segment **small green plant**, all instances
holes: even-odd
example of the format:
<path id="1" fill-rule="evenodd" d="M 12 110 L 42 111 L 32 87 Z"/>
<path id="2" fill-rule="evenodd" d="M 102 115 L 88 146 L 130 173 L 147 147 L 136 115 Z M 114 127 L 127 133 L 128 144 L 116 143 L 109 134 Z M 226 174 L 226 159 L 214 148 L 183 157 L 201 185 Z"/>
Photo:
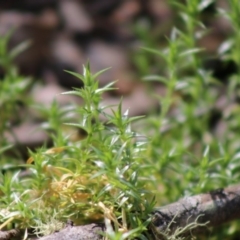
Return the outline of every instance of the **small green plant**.
<path id="1" fill-rule="evenodd" d="M 176 11 L 176 24 L 171 33 L 167 35 L 165 43 L 161 43 L 163 47 L 156 46 L 156 41 L 147 41 L 143 38 L 144 61 L 136 63 L 137 67 L 143 65 L 152 72 L 143 78 L 152 90 L 151 82 L 158 82 L 166 92 L 161 96 L 156 96 L 159 100 L 160 111 L 148 117 L 145 123 L 144 131 L 152 140 L 148 146 L 149 160 L 153 167 L 151 175 L 155 177 L 155 181 L 156 197 L 159 205 L 177 200 L 182 196 L 187 196 L 234 184 L 239 182 L 239 162 L 239 147 L 236 133 L 232 133 L 239 127 L 239 108 L 232 98 L 238 99 L 239 93 L 239 50 L 239 34 L 237 30 L 239 26 L 239 4 L 235 1 L 231 1 L 227 10 L 218 9 L 218 15 L 213 17 L 227 17 L 231 24 L 233 32 L 222 44 L 215 56 L 209 56 L 205 50 L 199 47 L 199 41 L 203 36 L 208 34 L 211 30 L 202 23 L 205 9 L 215 7 L 216 1 L 185 1 L 181 2 L 177 1 L 170 1 Z M 205 66 L 205 61 L 214 57 L 226 61 L 232 61 L 237 67 L 237 71 L 229 77 L 228 82 L 223 84 L 220 79 L 216 78 L 211 71 L 207 70 Z M 219 137 L 210 123 L 214 113 L 219 111 L 216 106 L 221 97 L 225 97 L 228 105 L 232 106 L 231 110 L 220 109 L 219 120 L 224 126 L 222 137 Z M 222 239 L 233 234 L 227 228 L 223 228 L 215 235 Z M 157 57 L 157 61 L 153 61 L 149 56 L 149 53 Z M 233 225 L 231 229 L 237 229 Z"/>
<path id="2" fill-rule="evenodd" d="M 72 72 L 68 72 L 83 81 L 85 87 L 64 93 L 77 95 L 84 100 L 84 106 L 77 106 L 74 110 L 78 115 L 77 122 L 67 123 L 60 123 L 61 110 L 54 103 L 45 114 L 49 114 L 49 129 L 52 138 L 54 147 L 50 149 L 41 148 L 35 152 L 29 152 L 31 156 L 23 166 L 29 170 L 29 177 L 21 178 L 17 174 L 11 178 L 6 174 L 1 183 L 1 192 L 4 197 L 1 199 L 2 217 L 1 221 L 14 222 L 20 228 L 31 226 L 35 228 L 38 233 L 46 234 L 50 232 L 45 226 L 52 226 L 53 220 L 51 220 L 51 224 L 45 221 L 52 215 L 57 222 L 66 221 L 69 217 L 77 224 L 95 221 L 101 221 L 105 220 L 107 228 L 106 235 L 109 239 L 132 239 L 140 235 L 145 231 L 149 221 L 148 215 L 152 210 L 155 201 L 148 201 L 152 196 L 145 188 L 146 180 L 139 177 L 147 167 L 144 163 L 144 159 L 142 154 L 145 149 L 145 143 L 137 140 L 137 133 L 131 130 L 131 123 L 140 117 L 128 117 L 128 112 L 122 113 L 121 104 L 116 108 L 112 105 L 112 115 L 106 114 L 105 109 L 109 106 L 100 106 L 101 96 L 103 92 L 111 90 L 113 82 L 102 88 L 98 87 L 97 77 L 101 72 L 91 75 L 89 65 L 83 69 L 83 75 Z M 84 132 L 85 138 L 79 141 L 71 142 L 70 136 L 64 135 L 63 124 L 69 125 Z M 114 223 L 114 232 L 111 226 L 108 221 Z M 99 118 L 105 117 L 105 125 Z M 13 189 L 17 190 L 12 194 Z"/>
<path id="3" fill-rule="evenodd" d="M 189 195 L 198 193 L 237 182 L 238 180 L 232 177 L 233 172 L 225 171 L 235 164 L 233 158 L 237 150 L 230 149 L 229 141 L 225 138 L 221 140 L 217 139 L 212 130 L 210 124 L 211 118 L 223 86 L 221 82 L 213 76 L 212 72 L 206 69 L 204 65 L 204 61 L 209 58 L 206 51 L 199 47 L 198 41 L 212 30 L 205 27 L 202 21 L 204 12 L 207 8 L 215 3 L 215 1 L 206 1 L 170 1 L 176 12 L 177 24 L 167 36 L 162 48 L 157 47 L 153 45 L 155 41 L 146 41 L 142 38 L 146 45 L 142 50 L 157 57 L 157 61 L 152 62 L 151 58 L 147 63 L 148 55 L 145 55 L 145 67 L 151 66 L 153 74 L 149 74 L 143 79 L 148 83 L 156 82 L 164 88 L 165 93 L 160 96 L 155 96 L 159 100 L 160 112 L 151 115 L 146 121 L 145 133 L 153 133 L 151 137 L 152 140 L 149 146 L 150 162 L 155 163 L 155 168 L 158 169 L 158 175 L 154 170 L 154 175 L 158 180 L 154 181 L 158 184 L 160 183 L 162 191 L 157 199 L 161 199 L 160 205 L 163 201 L 162 196 L 167 196 L 167 202 L 171 201 L 175 201 L 182 195 Z M 227 15 L 233 23 L 235 30 L 240 22 L 235 18 L 239 8 L 234 1 L 229 6 L 235 10 L 225 11 L 225 15 Z M 227 88 L 232 87 L 228 91 L 235 95 L 236 87 L 233 91 L 232 84 L 237 81 L 231 81 Z M 231 48 L 232 55 L 231 60 L 235 61 L 238 52 Z M 228 39 L 224 44 L 226 52 L 230 50 Z M 237 36 L 235 41 L 231 40 L 231 44 L 238 44 Z M 235 122 L 237 117 L 233 113 L 234 117 Z M 229 56 L 223 54 L 222 58 Z M 208 181 L 210 177 L 212 181 Z"/>
<path id="4" fill-rule="evenodd" d="M 4 151 L 10 147 L 8 144 L 5 136 L 6 132 L 11 133 L 11 124 L 19 121 L 19 119 L 13 118 L 15 112 L 19 110 L 23 104 L 27 104 L 28 99 L 24 98 L 26 91 L 30 84 L 29 78 L 25 77 L 19 75 L 16 68 L 13 63 L 14 58 L 28 47 L 29 43 L 28 41 L 22 43 L 13 48 L 10 52 L 7 49 L 9 40 L 12 34 L 12 31 L 8 31 L 10 32 L 3 37 L 0 37 L 0 65 L 4 74 L 4 78 L 0 82 L 0 114 L 1 118 L 0 125 L 0 144 L 1 148 L 0 152 Z"/>

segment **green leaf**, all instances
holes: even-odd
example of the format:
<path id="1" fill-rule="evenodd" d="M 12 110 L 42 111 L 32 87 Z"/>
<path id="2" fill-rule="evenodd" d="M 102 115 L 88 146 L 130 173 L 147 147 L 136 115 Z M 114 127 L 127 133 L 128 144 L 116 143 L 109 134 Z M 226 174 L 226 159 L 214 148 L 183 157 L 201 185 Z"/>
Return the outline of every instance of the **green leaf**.
<path id="1" fill-rule="evenodd" d="M 159 50 L 154 49 L 152 48 L 151 48 L 144 47 L 140 48 L 150 53 L 152 53 L 161 57 L 164 59 L 166 59 L 166 57 L 164 53 Z"/>
<path id="2" fill-rule="evenodd" d="M 214 2 L 213 0 L 201 0 L 198 6 L 198 10 L 201 11 L 202 11 L 208 7 L 208 6 Z"/>
<path id="3" fill-rule="evenodd" d="M 9 53 L 9 58 L 12 60 L 21 53 L 25 51 L 25 50 L 29 48 L 29 47 L 32 43 L 32 41 L 28 40 L 22 42 L 21 43 L 13 48 Z"/>
<path id="4" fill-rule="evenodd" d="M 200 48 L 192 48 L 194 49 L 190 49 L 185 51 L 180 54 L 181 57 L 190 55 L 204 51 L 206 49 Z"/>
<path id="5" fill-rule="evenodd" d="M 168 81 L 166 77 L 164 77 L 156 75 L 150 75 L 143 78 L 144 81 L 157 81 L 163 83 L 167 85 Z"/>
<path id="6" fill-rule="evenodd" d="M 97 77 L 106 71 L 112 68 L 110 67 L 108 68 L 104 68 L 106 69 L 101 70 L 93 75 L 93 77 L 92 75 L 93 79 L 97 78 Z"/>
<path id="7" fill-rule="evenodd" d="M 63 70 L 66 72 L 70 74 L 83 81 L 84 82 L 85 77 L 82 75 L 78 73 L 66 70 Z"/>

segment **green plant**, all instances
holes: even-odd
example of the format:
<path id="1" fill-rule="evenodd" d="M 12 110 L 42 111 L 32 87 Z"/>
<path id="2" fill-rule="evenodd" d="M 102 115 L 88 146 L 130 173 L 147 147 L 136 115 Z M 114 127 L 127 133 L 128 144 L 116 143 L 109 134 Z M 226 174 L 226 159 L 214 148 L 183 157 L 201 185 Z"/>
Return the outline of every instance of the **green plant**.
<path id="1" fill-rule="evenodd" d="M 11 133 L 11 124 L 19 120 L 13 118 L 14 114 L 13 113 L 20 109 L 22 105 L 26 104 L 28 99 L 23 98 L 30 83 L 30 79 L 19 75 L 16 68 L 13 63 L 14 58 L 28 47 L 29 43 L 28 41 L 22 43 L 13 48 L 10 52 L 7 49 L 9 40 L 12 34 L 12 31 L 8 31 L 10 32 L 4 36 L 0 38 L 0 65 L 4 74 L 4 78 L 0 82 L 0 114 L 1 118 L 0 125 L 0 145 L 3 149 L 8 146 L 5 135 L 6 131 Z"/>
<path id="2" fill-rule="evenodd" d="M 3 226 L 11 227 L 11 223 L 20 228 L 34 228 L 37 234 L 47 234 L 61 228 L 69 217 L 76 224 L 104 221 L 106 226 L 105 237 L 109 239 L 152 239 L 146 230 L 150 221 L 150 214 L 155 204 L 160 206 L 183 197 L 222 187 L 239 182 L 239 148 L 238 139 L 239 117 L 239 105 L 229 97 L 238 98 L 240 53 L 239 48 L 239 5 L 237 1 L 229 1 L 229 11 L 219 10 L 219 15 L 228 17 L 233 27 L 232 35 L 220 46 L 217 57 L 224 61 L 232 60 L 237 66 L 237 72 L 232 74 L 226 87 L 204 67 L 204 62 L 209 56 L 198 44 L 199 39 L 209 32 L 202 22 L 202 13 L 215 1 L 188 1 L 183 2 L 172 1 L 178 22 L 166 39 L 162 48 L 156 46 L 157 39 L 146 36 L 147 30 L 137 29 L 141 38 L 146 44 L 136 61 L 140 74 L 149 74 L 144 80 L 152 90 L 152 81 L 156 82 L 164 88 L 165 94 L 157 97 L 161 109 L 144 118 L 128 116 L 128 112 L 122 113 L 122 102 L 117 106 L 101 106 L 101 94 L 113 88 L 113 82 L 100 89 L 97 78 L 104 70 L 92 75 L 89 65 L 83 67 L 83 74 L 66 71 L 83 81 L 84 86 L 65 93 L 78 96 L 84 100 L 84 106 L 61 107 L 54 101 L 49 108 L 37 107 L 47 122 L 42 125 L 53 141 L 53 148 L 47 149 L 45 145 L 34 151 L 29 151 L 30 156 L 26 164 L 22 164 L 15 169 L 9 169 L 3 163 L 0 181 L 0 218 Z M 16 87 L 22 80 L 10 63 L 9 57 L 4 49 L 2 58 L 8 74 L 0 86 L 1 106 L 5 113 L 0 130 L 1 134 L 8 129 L 8 123 L 16 104 L 16 100 L 21 100 L 27 85 L 22 88 Z M 224 138 L 219 138 L 210 125 L 212 115 L 223 88 L 226 88 L 227 99 L 232 108 L 223 109 L 219 120 L 225 124 Z M 209 239 L 232 239 L 240 234 L 236 223 L 234 223 L 216 230 Z M 81 134 L 79 138 L 73 139 L 66 126 Z M 147 141 L 140 141 L 138 131 L 141 124 L 141 133 L 147 136 Z M 180 228 L 175 236 L 165 235 L 167 239 L 180 239 Z M 2 151 L 3 153 L 9 146 L 5 138 Z M 20 168 L 26 168 L 26 176 L 20 175 Z M 0 44 L 6 49 L 6 39 Z M 11 79 L 17 82 L 12 85 Z M 112 114 L 107 113 L 110 107 Z"/>
<path id="3" fill-rule="evenodd" d="M 83 69 L 83 75 L 72 72 L 68 72 L 83 81 L 85 87 L 64 93 L 77 95 L 84 100 L 84 106 L 76 106 L 74 110 L 78 115 L 77 122 L 66 124 L 79 129 L 86 134 L 84 139 L 73 143 L 68 135 L 64 136 L 63 124 L 58 120 L 68 112 L 60 110 L 54 102 L 48 111 L 44 111 L 49 117 L 49 125 L 46 129 L 50 131 L 54 147 L 50 149 L 43 147 L 35 152 L 30 151 L 31 156 L 23 167 L 27 168 L 30 176 L 25 178 L 18 177 L 18 173 L 11 179 L 7 174 L 1 184 L 1 194 L 5 197 L 1 199 L 2 217 L 1 221 L 12 221 L 21 228 L 31 226 L 37 229 L 37 232 L 44 234 L 49 233 L 49 229 L 46 229 L 46 220 L 51 216 L 58 222 L 71 218 L 77 224 L 87 222 L 105 220 L 107 227 L 106 236 L 112 239 L 131 239 L 141 235 L 146 228 L 149 221 L 148 216 L 152 210 L 155 201 L 148 201 L 151 195 L 144 187 L 146 180 L 139 177 L 147 167 L 142 156 L 145 149 L 145 143 L 137 140 L 137 134 L 131 130 L 131 122 L 140 117 L 128 117 L 128 113 L 122 113 L 121 102 L 115 111 L 113 108 L 111 115 L 105 113 L 105 109 L 110 106 L 100 106 L 101 96 L 103 92 L 111 90 L 113 82 L 102 88 L 98 87 L 97 77 L 102 71 L 92 75 L 88 66 Z M 115 234 L 107 222 L 108 222 L 113 221 Z M 100 122 L 100 116 L 105 117 L 106 123 Z M 13 189 L 17 190 L 12 194 Z"/>
<path id="4" fill-rule="evenodd" d="M 205 50 L 199 47 L 199 40 L 211 30 L 205 27 L 202 21 L 205 9 L 211 4 L 213 8 L 216 1 L 206 1 L 171 1 L 177 13 L 177 24 L 166 38 L 166 43 L 161 47 L 157 46 L 150 42 L 143 40 L 146 44 L 142 51 L 153 54 L 159 59 L 153 62 L 145 53 L 145 67 L 151 70 L 153 74 L 148 74 L 144 79 L 149 84 L 149 88 L 153 89 L 150 84 L 157 82 L 166 92 L 161 96 L 154 96 L 159 99 L 160 111 L 153 114 L 145 121 L 145 133 L 153 139 L 148 146 L 149 160 L 153 166 L 152 175 L 156 184 L 152 189 L 157 189 L 156 196 L 159 206 L 170 201 L 175 201 L 181 197 L 204 192 L 239 182 L 238 165 L 239 148 L 236 131 L 239 125 L 239 107 L 233 99 L 239 96 L 238 86 L 239 82 L 239 35 L 237 31 L 239 24 L 239 4 L 235 1 L 231 1 L 227 10 L 220 9 L 217 17 L 227 16 L 233 28 L 233 32 L 222 44 L 214 57 L 226 61 L 232 61 L 237 67 L 236 72 L 229 77 L 228 82 L 223 84 L 220 79 L 216 78 L 211 71 L 207 70 L 205 66 L 205 61 L 212 57 Z M 225 128 L 221 138 L 217 134 L 216 130 L 211 125 L 213 114 L 219 111 L 219 122 L 224 124 Z M 217 102 L 226 93 L 226 102 L 233 108 L 217 109 Z M 231 234 L 227 227 L 215 234 L 220 238 L 225 238 Z M 235 224 L 231 228 L 236 229 Z"/>

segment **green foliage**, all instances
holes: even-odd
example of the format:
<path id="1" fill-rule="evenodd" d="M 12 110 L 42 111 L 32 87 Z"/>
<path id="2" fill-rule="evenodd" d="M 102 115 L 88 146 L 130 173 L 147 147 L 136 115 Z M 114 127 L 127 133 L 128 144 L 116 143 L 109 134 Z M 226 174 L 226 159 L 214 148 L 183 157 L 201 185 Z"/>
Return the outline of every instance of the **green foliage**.
<path id="1" fill-rule="evenodd" d="M 239 59 L 240 55 L 239 46 L 239 3 L 230 0 L 228 10 L 218 9 L 218 15 L 210 17 L 222 18 L 227 17 L 232 27 L 232 32 L 219 48 L 218 54 L 209 56 L 205 50 L 199 47 L 199 41 L 212 30 L 202 23 L 205 9 L 212 4 L 216 4 L 216 1 L 196 1 L 170 1 L 178 14 L 176 24 L 165 41 L 160 38 L 159 42 L 153 41 L 147 41 L 139 34 L 140 38 L 145 45 L 141 53 L 142 63 L 134 58 L 136 67 L 150 70 L 152 74 L 148 74 L 143 78 L 151 91 L 153 84 L 160 83 L 166 92 L 161 96 L 153 96 L 159 98 L 160 112 L 153 114 L 139 124 L 147 136 L 151 138 L 151 143 L 147 147 L 148 156 L 146 161 L 152 165 L 152 184 L 156 186 L 150 189 L 156 189 L 157 206 L 177 200 L 181 197 L 200 193 L 234 184 L 239 182 L 239 149 L 237 129 L 239 128 L 239 106 L 233 99 L 239 98 Z M 212 74 L 205 66 L 205 61 L 213 58 L 220 59 L 224 62 L 231 61 L 236 65 L 236 71 L 227 79 L 227 83 L 223 83 Z M 236 225 L 232 224 L 231 231 L 228 226 L 215 233 L 217 239 L 225 239 L 236 234 Z M 218 126 L 211 126 L 211 121 L 216 111 L 219 115 Z M 228 107 L 221 106 L 220 110 L 217 106 L 220 98 L 224 98 Z"/>
<path id="2" fill-rule="evenodd" d="M 42 126 L 52 139 L 54 147 L 47 149 L 45 145 L 34 151 L 29 151 L 30 156 L 26 163 L 17 165 L 13 161 L 5 152 L 11 147 L 4 136 L 10 130 L 13 113 L 19 110 L 18 102 L 29 103 L 23 98 L 30 83 L 26 78 L 19 76 L 12 62 L 17 53 L 24 47 L 25 43 L 8 53 L 6 49 L 9 36 L 0 39 L 0 63 L 5 71 L 4 79 L 0 83 L 0 141 L 1 145 L 0 154 L 2 160 L 0 183 L 0 220 L 3 227 L 11 228 L 12 224 L 20 228 L 34 228 L 38 234 L 47 234 L 61 228 L 69 217 L 76 224 L 100 221 L 104 221 L 107 228 L 105 238 L 110 239 L 151 239 L 146 230 L 150 221 L 150 214 L 155 204 L 159 206 L 177 200 L 182 197 L 196 194 L 240 182 L 239 167 L 239 151 L 238 136 L 240 107 L 232 100 L 232 96 L 239 98 L 240 48 L 239 22 L 240 10 L 238 1 L 229 1 L 229 11 L 219 9 L 218 17 L 227 17 L 232 26 L 232 34 L 219 48 L 217 58 L 227 61 L 231 60 L 237 65 L 237 71 L 229 77 L 228 84 L 224 85 L 205 68 L 204 61 L 209 57 L 204 49 L 200 48 L 198 42 L 209 31 L 201 21 L 203 12 L 215 1 L 188 0 L 183 3 L 176 1 L 171 1 L 175 10 L 179 13 L 176 17 L 179 21 L 166 38 L 161 49 L 156 45 L 157 40 L 147 34 L 147 28 L 136 27 L 136 31 L 145 46 L 141 52 L 136 55 L 135 64 L 139 68 L 139 74 L 148 74 L 143 80 L 152 88 L 152 81 L 162 85 L 165 90 L 164 96 L 154 96 L 159 100 L 160 110 L 146 117 L 128 117 L 128 111 L 122 113 L 122 101 L 116 106 L 101 106 L 102 93 L 113 89 L 113 82 L 100 89 L 97 78 L 104 70 L 92 75 L 89 64 L 84 66 L 82 74 L 66 71 L 81 80 L 85 86 L 65 93 L 81 97 L 84 103 L 82 106 L 60 107 L 55 100 L 50 107 L 34 106 L 47 121 Z M 223 137 L 219 138 L 209 123 L 224 88 L 227 102 L 232 108 L 223 109 L 219 120 L 225 127 Z M 232 239 L 240 233 L 235 223 L 215 232 L 209 239 Z M 68 128 L 78 132 L 78 137 L 74 139 Z M 21 169 L 25 171 L 25 175 L 21 175 Z M 139 136 L 146 136 L 144 141 Z M 12 164 L 5 164 L 10 160 Z M 107 110 L 111 109 L 111 115 Z"/>
<path id="3" fill-rule="evenodd" d="M 112 106 L 112 115 L 105 113 L 107 106 L 100 106 L 101 94 L 112 89 L 113 82 L 102 88 L 98 87 L 97 77 L 102 71 L 92 75 L 88 64 L 83 70 L 83 74 L 70 73 L 83 81 L 85 87 L 64 93 L 76 95 L 84 100 L 84 106 L 74 106 L 74 111 L 76 115 L 72 120 L 78 119 L 77 122 L 63 122 L 71 121 L 71 117 L 67 117 L 73 109 L 61 109 L 55 101 L 48 109 L 37 107 L 48 120 L 48 124 L 44 124 L 44 128 L 50 135 L 53 141 L 54 147 L 50 149 L 43 147 L 34 152 L 29 151 L 30 157 L 25 164 L 20 165 L 27 169 L 27 177 L 20 177 L 18 172 L 13 176 L 5 173 L 1 182 L 1 212 L 2 222 L 14 222 L 18 227 L 23 228 L 31 226 L 36 228 L 36 233 L 43 234 L 48 234 L 50 230 L 47 226 L 52 230 L 56 230 L 62 221 L 71 218 L 77 224 L 95 221 L 112 221 L 116 233 L 112 232 L 109 224 L 106 234 L 110 238 L 115 240 L 118 235 L 120 239 L 132 239 L 142 234 L 149 221 L 149 215 L 153 208 L 155 201 L 149 201 L 153 196 L 144 188 L 146 180 L 139 178 L 147 167 L 141 154 L 145 149 L 145 143 L 138 141 L 136 133 L 131 130 L 131 123 L 140 117 L 128 117 L 128 112 L 122 113 L 121 102 L 117 108 Z M 71 135 L 65 135 L 63 124 L 80 130 L 82 137 L 76 141 L 71 141 Z M 58 223 L 56 229 L 52 228 L 53 223 Z M 101 118 L 105 118 L 106 123 L 100 120 Z M 51 218 L 51 223 L 45 221 Z"/>
<path id="4" fill-rule="evenodd" d="M 12 125 L 20 123 L 23 117 L 20 113 L 23 108 L 23 106 L 29 104 L 29 99 L 26 95 L 27 90 L 30 85 L 30 78 L 19 75 L 17 70 L 13 63 L 14 58 L 27 47 L 28 43 L 29 42 L 25 42 L 18 45 L 9 52 L 7 49 L 8 47 L 9 37 L 10 39 L 12 33 L 11 31 L 5 36 L 0 38 L 0 66 L 1 70 L 4 74 L 4 77 L 0 81 L 0 145 L 1 169 L 16 169 L 16 162 L 19 163 L 19 159 L 15 159 L 8 155 L 3 154 L 9 150 L 13 147 L 12 143 L 7 142 L 6 134 L 10 135 L 15 138 L 14 134 L 12 131 Z"/>

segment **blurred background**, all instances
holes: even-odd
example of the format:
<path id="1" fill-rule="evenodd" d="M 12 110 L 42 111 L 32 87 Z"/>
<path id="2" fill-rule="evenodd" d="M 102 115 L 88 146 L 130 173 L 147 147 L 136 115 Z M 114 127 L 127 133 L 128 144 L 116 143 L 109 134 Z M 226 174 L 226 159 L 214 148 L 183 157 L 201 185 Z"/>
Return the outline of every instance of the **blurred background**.
<path id="1" fill-rule="evenodd" d="M 104 95 L 104 101 L 108 104 L 117 104 L 123 95 L 123 111 L 130 109 L 130 115 L 145 115 L 159 109 L 159 101 L 151 97 L 155 93 L 159 95 L 164 95 L 165 87 L 160 83 L 143 83 L 142 78 L 150 74 L 164 74 L 165 63 L 143 51 L 140 47 L 149 47 L 162 50 L 168 44 L 166 37 L 169 36 L 174 26 L 181 29 L 183 22 L 179 21 L 179 15 L 175 7 L 165 0 L 64 0 L 25 0 L 19 1 L 9 0 L 0 2 L 0 35 L 4 36 L 13 29 L 8 45 L 9 51 L 19 44 L 24 42 L 29 45 L 27 49 L 15 58 L 14 62 L 22 75 L 31 77 L 31 87 L 25 97 L 30 97 L 36 103 L 50 106 L 54 98 L 61 105 L 65 105 L 71 102 L 75 102 L 81 104 L 81 100 L 70 96 L 60 96 L 59 94 L 74 87 L 82 87 L 81 81 L 63 71 L 66 70 L 82 73 L 82 65 L 90 61 L 91 71 L 95 72 L 109 67 L 111 68 L 99 77 L 99 85 L 103 86 L 112 81 L 117 80 L 115 85 L 117 89 Z M 236 71 L 236 67 L 233 62 L 224 60 L 224 63 L 218 56 L 218 49 L 231 33 L 232 29 L 230 24 L 225 18 L 217 16 L 217 8 L 228 8 L 226 0 L 218 0 L 211 3 L 201 14 L 200 18 L 207 28 L 212 29 L 197 42 L 198 46 L 205 49 L 204 56 L 204 66 L 214 74 L 212 75 L 222 82 L 226 82 L 229 75 Z M 30 147 L 38 145 L 45 141 L 47 136 L 40 131 L 30 134 L 35 129 L 39 126 L 39 119 L 31 111 L 26 112 L 22 111 L 17 119 L 24 118 L 24 122 L 14 119 L 11 123 L 15 134 L 7 134 L 8 140 L 17 141 L 22 145 Z M 0 70 L 1 79 L 4 78 L 5 70 L 1 65 Z"/>

